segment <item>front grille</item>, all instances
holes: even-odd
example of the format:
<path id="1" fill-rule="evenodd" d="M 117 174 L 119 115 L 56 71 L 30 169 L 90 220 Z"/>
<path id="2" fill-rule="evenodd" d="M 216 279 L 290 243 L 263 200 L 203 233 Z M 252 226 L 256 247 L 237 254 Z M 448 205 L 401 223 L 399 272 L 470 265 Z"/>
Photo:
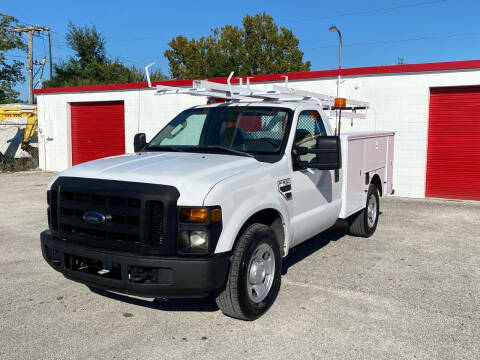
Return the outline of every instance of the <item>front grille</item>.
<path id="1" fill-rule="evenodd" d="M 139 226 L 139 216 L 128 216 L 124 215 L 110 214 L 111 218 L 109 221 L 110 223 L 119 224 L 123 224 Z M 84 212 L 78 210 L 67 208 L 62 206 L 61 209 L 61 215 L 65 216 L 74 217 L 81 219 L 83 218 L 83 214 Z"/>
<path id="2" fill-rule="evenodd" d="M 81 192 L 61 191 L 61 201 L 71 201 L 83 203 L 88 203 L 96 205 L 104 206 L 119 207 L 125 207 L 140 208 L 142 202 L 138 199 L 116 196 L 107 196 L 103 195 L 91 194 Z"/>
<path id="3" fill-rule="evenodd" d="M 61 177 L 53 184 L 48 196 L 49 206 L 49 225 L 54 235 L 69 241 L 92 247 L 107 249 L 149 254 L 169 254 L 174 252 L 176 248 L 176 202 L 179 196 L 178 191 L 173 187 L 167 186 L 104 180 Z M 97 212 L 104 216 L 105 220 L 98 223 L 87 222 L 84 218 L 85 212 Z"/>
<path id="4" fill-rule="evenodd" d="M 75 235 L 92 237 L 98 240 L 109 240 L 122 241 L 139 242 L 139 235 L 126 234 L 117 232 L 109 231 L 104 231 L 75 226 L 64 224 L 62 224 L 61 228 L 62 232 L 67 233 Z"/>
<path id="5" fill-rule="evenodd" d="M 47 194 L 47 199 L 48 207 L 47 211 L 49 227 L 52 229 L 56 230 L 58 228 L 57 215 L 57 195 L 58 197 L 57 191 L 48 191 Z"/>
<path id="6" fill-rule="evenodd" d="M 60 203 L 59 207 L 60 232 L 78 237 L 86 237 L 96 240 L 98 245 L 102 247 L 102 241 L 108 241 L 140 243 L 140 216 L 141 200 L 127 197 L 101 195 L 75 191 L 60 191 Z M 97 224 L 92 224 L 85 221 L 82 216 L 88 211 L 96 211 L 108 217 L 105 223 Z"/>

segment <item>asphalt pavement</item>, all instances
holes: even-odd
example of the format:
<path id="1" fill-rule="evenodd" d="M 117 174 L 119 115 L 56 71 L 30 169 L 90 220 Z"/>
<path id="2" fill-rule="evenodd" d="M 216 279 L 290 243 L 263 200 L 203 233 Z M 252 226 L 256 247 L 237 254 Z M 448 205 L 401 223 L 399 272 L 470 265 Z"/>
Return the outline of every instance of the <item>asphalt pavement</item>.
<path id="1" fill-rule="evenodd" d="M 381 215 L 376 234 L 368 239 L 346 236 L 339 226 L 296 247 L 285 260 L 280 295 L 268 313 L 255 322 L 244 322 L 225 317 L 211 300 L 178 300 L 144 299 L 105 292 L 93 292 L 85 286 L 68 280 L 47 265 L 41 255 L 39 233 L 47 227 L 46 208 L 46 186 L 55 174 L 35 171 L 0 175 L 0 359 L 319 359 L 480 359 L 480 202 L 387 197 L 381 199 Z"/>

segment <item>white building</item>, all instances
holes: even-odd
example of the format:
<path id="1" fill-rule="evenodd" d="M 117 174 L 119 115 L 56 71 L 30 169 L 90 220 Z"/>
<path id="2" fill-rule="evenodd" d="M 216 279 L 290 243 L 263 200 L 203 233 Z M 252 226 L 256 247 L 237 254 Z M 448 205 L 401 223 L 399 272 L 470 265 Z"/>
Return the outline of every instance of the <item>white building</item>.
<path id="1" fill-rule="evenodd" d="M 442 197 L 480 200 L 480 60 L 467 61 L 401 65 L 343 69 L 340 96 L 369 101 L 371 106 L 368 120 L 356 119 L 352 127 L 349 120 L 344 120 L 341 131 L 372 130 L 392 130 L 396 132 L 394 164 L 394 186 L 397 195 L 412 197 Z M 205 98 L 186 95 L 172 95 L 156 96 L 154 90 L 142 84 L 122 84 L 36 90 L 39 112 L 39 135 L 40 167 L 45 170 L 59 171 L 86 160 L 127 152 L 133 152 L 133 137 L 138 132 L 145 132 L 148 140 L 178 113 L 188 107 L 206 102 Z M 252 86 L 270 88 L 272 84 L 281 84 L 284 80 L 283 75 L 288 75 L 290 87 L 335 95 L 337 70 L 255 76 L 250 79 Z M 191 86 L 192 80 L 160 82 L 172 86 Z M 225 78 L 211 79 L 211 81 L 226 82 Z"/>

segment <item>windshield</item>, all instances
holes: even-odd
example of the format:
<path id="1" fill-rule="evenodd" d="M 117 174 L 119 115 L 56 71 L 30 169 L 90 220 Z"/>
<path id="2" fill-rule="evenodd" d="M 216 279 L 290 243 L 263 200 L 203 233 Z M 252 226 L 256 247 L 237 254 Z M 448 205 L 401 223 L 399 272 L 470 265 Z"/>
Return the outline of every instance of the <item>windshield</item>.
<path id="1" fill-rule="evenodd" d="M 281 151 L 292 110 L 273 107 L 229 106 L 189 109 L 179 114 L 152 139 L 147 148 L 149 150 L 155 150 L 203 151 L 207 150 L 217 152 L 229 151 L 233 154 L 275 154 Z"/>

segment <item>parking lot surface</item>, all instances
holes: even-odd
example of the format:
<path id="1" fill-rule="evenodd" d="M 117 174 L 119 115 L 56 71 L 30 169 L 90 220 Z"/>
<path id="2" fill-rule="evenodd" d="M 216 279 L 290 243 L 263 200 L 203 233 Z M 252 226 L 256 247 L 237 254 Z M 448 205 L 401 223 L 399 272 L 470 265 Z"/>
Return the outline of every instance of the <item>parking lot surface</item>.
<path id="1" fill-rule="evenodd" d="M 266 315 L 254 322 L 243 322 L 225 317 L 211 300 L 181 300 L 143 299 L 104 292 L 94 293 L 85 286 L 65 279 L 43 261 L 39 243 L 39 233 L 47 227 L 46 210 L 46 186 L 55 174 L 42 172 L 0 174 L 0 359 L 213 359 L 407 359 L 479 359 L 480 352 L 480 202 L 413 199 L 390 197 L 381 199 L 381 215 L 376 234 L 368 240 L 344 235 L 339 226 L 296 247 L 284 261 L 284 273 L 279 297 Z"/>

